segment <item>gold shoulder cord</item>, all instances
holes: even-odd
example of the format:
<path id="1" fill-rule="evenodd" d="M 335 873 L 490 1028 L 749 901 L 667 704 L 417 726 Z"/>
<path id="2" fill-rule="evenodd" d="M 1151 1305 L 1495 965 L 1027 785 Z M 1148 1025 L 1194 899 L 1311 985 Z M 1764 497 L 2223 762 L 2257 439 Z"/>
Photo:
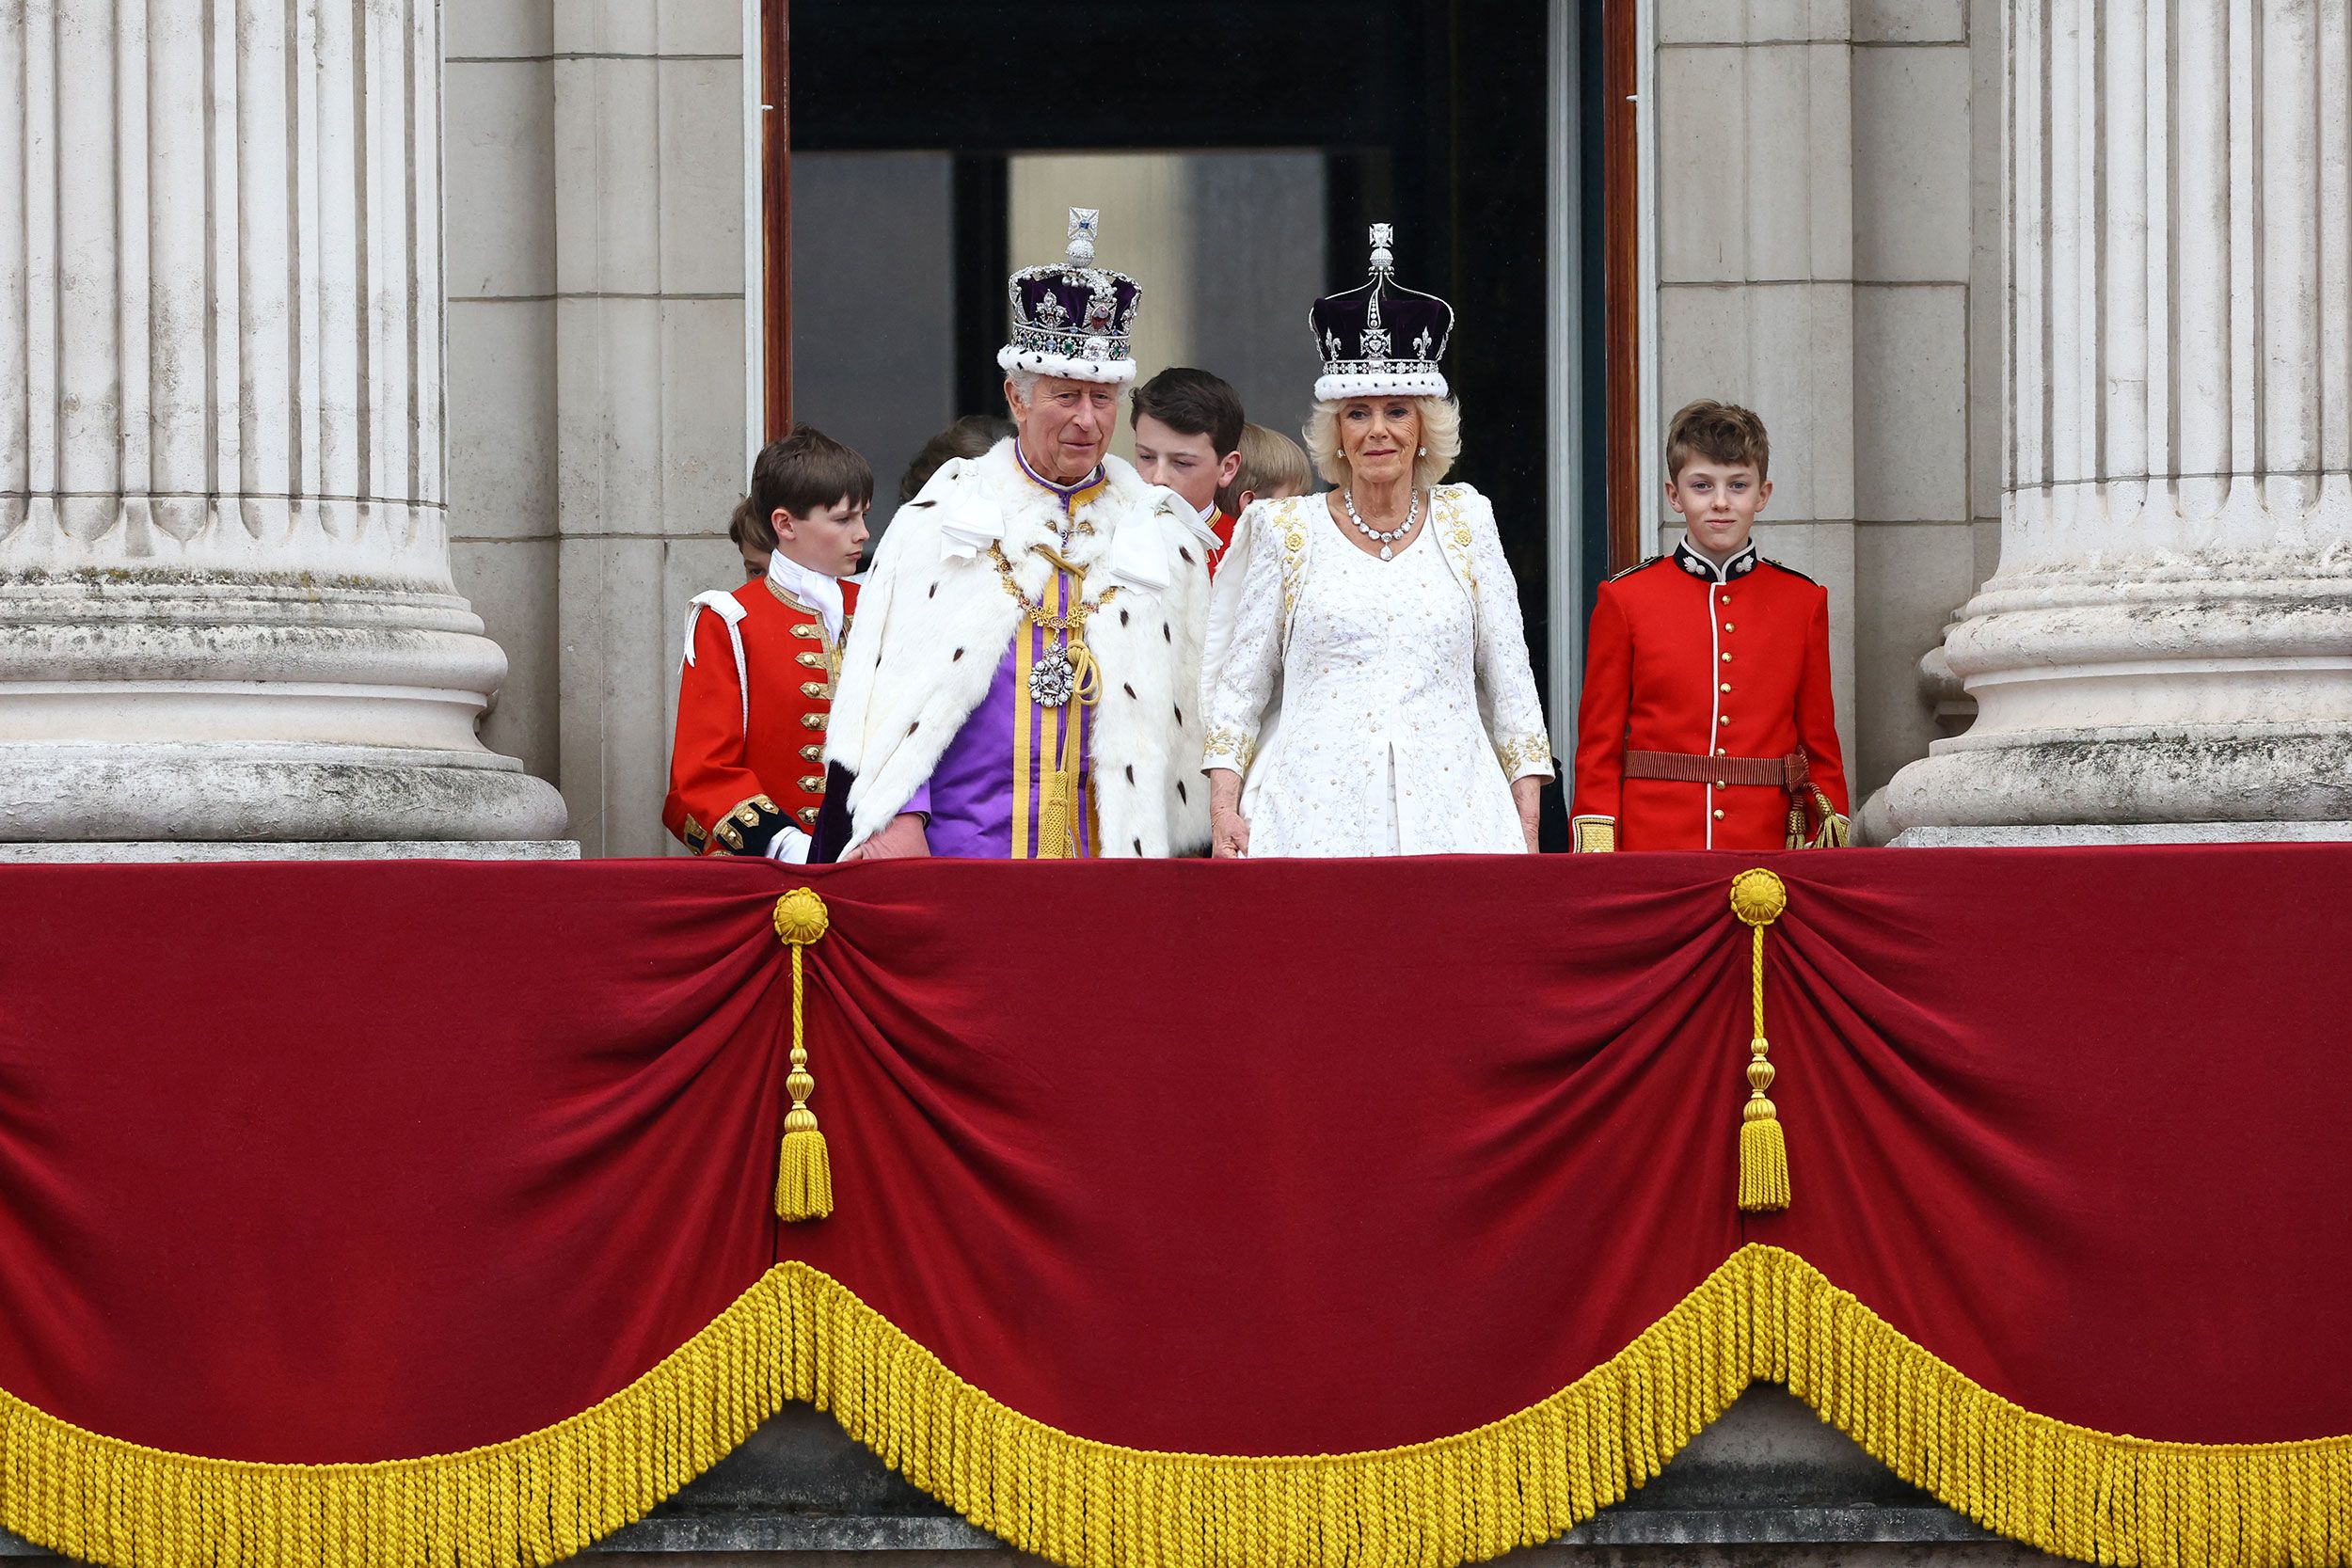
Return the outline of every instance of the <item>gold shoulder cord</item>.
<path id="1" fill-rule="evenodd" d="M 1031 671 L 1029 699 L 1039 706 L 1091 708 L 1097 705 L 1101 689 L 1100 669 L 1084 637 L 1088 619 L 1119 594 L 1115 585 L 1089 603 L 1084 597 L 1085 567 L 1073 565 L 1051 546 L 1034 546 L 1035 552 L 1072 579 L 1073 607 L 1066 614 L 1048 610 L 1041 602 L 1031 602 L 1015 580 L 1012 564 L 996 543 L 988 546 L 1007 593 L 1023 608 L 1028 625 L 1059 636 L 1061 641 Z M 1040 858 L 1075 858 L 1079 849 L 1077 824 L 1084 760 L 1076 714 L 1063 725 L 1059 754 L 1044 781 L 1039 820 Z"/>

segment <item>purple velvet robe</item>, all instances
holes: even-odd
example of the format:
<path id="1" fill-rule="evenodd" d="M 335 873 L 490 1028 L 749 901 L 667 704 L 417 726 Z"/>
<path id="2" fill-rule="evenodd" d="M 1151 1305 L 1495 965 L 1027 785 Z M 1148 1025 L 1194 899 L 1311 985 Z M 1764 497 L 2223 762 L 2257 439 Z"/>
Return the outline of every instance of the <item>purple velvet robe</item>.
<path id="1" fill-rule="evenodd" d="M 1059 858 L 1059 847 L 1041 842 L 1047 779 L 1055 772 L 1066 736 L 1064 725 L 1077 723 L 1081 770 L 1074 819 L 1079 859 L 1097 854 L 1093 803 L 1091 708 L 1074 700 L 1060 708 L 1042 707 L 1030 700 L 1028 679 L 1031 667 L 1062 642 L 1063 634 L 1025 623 L 1009 642 L 986 694 L 945 749 L 931 774 L 902 809 L 929 815 L 927 840 L 932 855 L 973 858 Z M 1059 499 L 1067 516 L 1106 483 L 1102 469 L 1073 487 L 1055 484 L 1039 477 L 1022 459 L 1023 472 Z M 1065 616 L 1073 606 L 1073 578 L 1057 571 L 1051 580 L 1049 609 Z"/>

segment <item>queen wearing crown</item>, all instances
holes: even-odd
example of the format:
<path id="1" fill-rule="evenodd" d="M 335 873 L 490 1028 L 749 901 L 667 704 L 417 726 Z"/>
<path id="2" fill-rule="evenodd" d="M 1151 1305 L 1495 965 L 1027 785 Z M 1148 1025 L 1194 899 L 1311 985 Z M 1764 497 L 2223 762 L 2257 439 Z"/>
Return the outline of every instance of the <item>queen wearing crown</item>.
<path id="1" fill-rule="evenodd" d="M 1553 771 L 1515 585 L 1488 503 L 1470 485 L 1440 483 L 1460 449 L 1460 417 L 1440 367 L 1454 323 L 1449 305 L 1394 281 L 1388 224 L 1373 228 L 1372 276 L 1366 284 L 1316 301 L 1310 319 L 1324 363 L 1306 441 L 1330 493 L 1254 503 L 1244 515 L 1212 599 L 1203 682 L 1213 851 L 1218 858 L 1534 851 L 1538 791 Z"/>

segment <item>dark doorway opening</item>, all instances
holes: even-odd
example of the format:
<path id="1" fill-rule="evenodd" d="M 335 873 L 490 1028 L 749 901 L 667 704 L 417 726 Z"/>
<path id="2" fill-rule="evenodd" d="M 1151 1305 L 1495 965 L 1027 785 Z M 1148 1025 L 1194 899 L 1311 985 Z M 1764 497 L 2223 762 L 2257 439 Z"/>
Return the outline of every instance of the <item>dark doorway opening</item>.
<path id="1" fill-rule="evenodd" d="M 1236 383 L 1254 420 L 1294 435 L 1311 400 L 1313 356 L 1304 320 L 1312 295 L 1361 278 L 1372 222 L 1394 223 L 1399 277 L 1453 301 L 1458 317 L 1447 371 L 1465 413 L 1465 453 L 1454 473 L 1491 499 L 1518 585 L 1538 685 L 1549 692 L 1556 631 L 1579 639 L 1594 582 L 1624 559 L 1633 497 L 1619 492 L 1632 414 L 1630 70 L 1630 0 L 768 0 L 767 82 L 789 121 L 771 127 L 767 189 L 791 192 L 791 213 L 770 213 L 770 427 L 797 413 L 865 447 L 886 496 L 919 439 L 961 413 L 998 411 L 1007 273 L 1057 251 L 1059 205 L 1104 207 L 1103 258 L 1143 280 L 1146 329 L 1169 333 L 1168 362 L 1199 363 Z M 1571 408 L 1551 406 L 1552 299 L 1546 281 L 1557 242 L 1576 248 L 1574 357 L 1585 392 Z M 1574 29 L 1572 222 L 1552 213 L 1554 19 Z M 1575 544 L 1576 626 L 1552 626 L 1553 511 L 1572 491 L 1581 523 Z M 1555 422 L 1577 418 L 1581 471 L 1554 473 Z M 1574 715 L 1553 712 L 1552 732 L 1565 745 Z"/>

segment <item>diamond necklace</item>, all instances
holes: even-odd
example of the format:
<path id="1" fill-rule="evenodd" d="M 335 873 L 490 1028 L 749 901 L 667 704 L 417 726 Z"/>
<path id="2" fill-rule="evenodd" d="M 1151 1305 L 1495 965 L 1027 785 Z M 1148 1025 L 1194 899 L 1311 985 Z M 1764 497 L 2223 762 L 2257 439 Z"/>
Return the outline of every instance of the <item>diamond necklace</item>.
<path id="1" fill-rule="evenodd" d="M 1375 531 L 1365 523 L 1353 503 L 1351 488 L 1343 488 L 1343 507 L 1352 524 L 1369 540 L 1379 545 L 1378 557 L 1385 562 L 1393 559 L 1392 543 L 1411 532 L 1417 520 L 1420 497 L 1418 487 L 1412 491 L 1406 517 L 1397 529 L 1385 531 Z"/>

